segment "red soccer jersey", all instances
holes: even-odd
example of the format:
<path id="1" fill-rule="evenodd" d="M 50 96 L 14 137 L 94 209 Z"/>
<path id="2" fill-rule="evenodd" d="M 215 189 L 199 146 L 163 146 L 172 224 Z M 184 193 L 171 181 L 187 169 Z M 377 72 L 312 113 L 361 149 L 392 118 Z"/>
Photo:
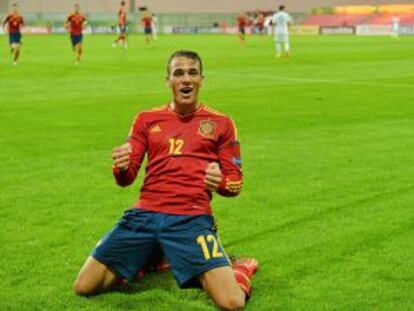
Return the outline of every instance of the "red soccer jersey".
<path id="1" fill-rule="evenodd" d="M 152 17 L 143 17 L 142 20 L 143 23 L 145 28 L 151 28 L 152 26 Z"/>
<path id="2" fill-rule="evenodd" d="M 265 20 L 264 16 L 259 16 L 257 23 L 258 27 L 260 28 L 264 28 Z"/>
<path id="3" fill-rule="evenodd" d="M 83 25 L 86 20 L 86 19 L 83 15 L 79 14 L 71 14 L 67 19 L 67 21 L 70 25 L 70 34 L 73 35 L 81 35 L 83 30 Z"/>
<path id="4" fill-rule="evenodd" d="M 11 33 L 19 33 L 21 28 L 24 24 L 23 16 L 11 14 L 7 16 L 4 22 L 8 24 L 8 32 Z"/>
<path id="5" fill-rule="evenodd" d="M 239 28 L 243 28 L 245 27 L 247 22 L 247 18 L 244 16 L 238 16 L 237 18 L 238 26 Z"/>
<path id="6" fill-rule="evenodd" d="M 139 113 L 133 124 L 128 141 L 132 147 L 129 169 L 123 172 L 114 167 L 113 172 L 117 183 L 122 186 L 127 186 L 134 181 L 143 159 L 145 153 L 147 153 L 148 161 L 146 167 L 146 173 L 139 200 L 135 203 L 135 207 L 168 214 L 189 215 L 211 214 L 210 202 L 212 195 L 206 188 L 204 181 L 207 165 L 212 162 L 219 162 L 223 176 L 218 193 L 225 196 L 237 196 L 242 188 L 242 176 L 239 144 L 236 129 L 232 120 L 228 117 L 203 106 L 189 116 L 183 117 L 175 113 L 167 105 L 161 108 Z"/>
<path id="7" fill-rule="evenodd" d="M 120 9 L 118 13 L 119 21 L 119 25 L 121 26 L 125 26 L 127 21 L 127 13 L 124 11 L 126 10 Z"/>

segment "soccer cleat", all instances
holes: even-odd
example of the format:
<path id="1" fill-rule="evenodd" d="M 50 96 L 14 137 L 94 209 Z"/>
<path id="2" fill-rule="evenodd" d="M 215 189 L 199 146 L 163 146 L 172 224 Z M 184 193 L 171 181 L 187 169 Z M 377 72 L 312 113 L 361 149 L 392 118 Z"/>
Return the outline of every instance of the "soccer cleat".
<path id="1" fill-rule="evenodd" d="M 153 267 L 153 271 L 158 272 L 165 272 L 169 271 L 171 267 L 170 268 L 170 263 L 168 261 L 166 257 L 162 257 L 160 261 L 156 262 L 154 266 Z"/>
<path id="2" fill-rule="evenodd" d="M 135 279 L 137 281 L 141 279 L 146 275 L 150 273 L 159 272 L 166 272 L 170 270 L 170 265 L 167 259 L 164 255 L 160 254 L 161 257 L 157 257 L 154 261 L 137 272 Z"/>
<path id="3" fill-rule="evenodd" d="M 258 269 L 258 265 L 259 265 L 257 260 L 253 258 L 241 258 L 243 259 L 238 259 L 233 262 L 233 269 L 236 270 L 244 271 L 249 278 L 250 280 L 254 275 L 255 273 Z"/>
<path id="4" fill-rule="evenodd" d="M 139 270 L 136 275 L 135 277 L 135 281 L 138 281 L 144 277 L 148 272 L 149 271 L 145 268 L 144 268 L 140 270 Z"/>
<path id="5" fill-rule="evenodd" d="M 235 278 L 237 283 L 246 295 L 247 299 L 251 296 L 252 289 L 250 280 L 246 273 L 239 267 L 240 268 L 234 268 L 234 272 Z"/>
<path id="6" fill-rule="evenodd" d="M 128 284 L 128 281 L 124 278 L 119 276 L 119 278 L 118 276 L 115 282 L 115 286 L 120 287 L 122 287 Z"/>

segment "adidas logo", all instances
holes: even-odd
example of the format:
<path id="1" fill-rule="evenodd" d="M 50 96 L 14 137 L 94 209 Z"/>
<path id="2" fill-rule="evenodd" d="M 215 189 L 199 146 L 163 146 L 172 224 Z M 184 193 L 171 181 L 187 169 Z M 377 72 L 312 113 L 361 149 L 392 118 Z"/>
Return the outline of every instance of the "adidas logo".
<path id="1" fill-rule="evenodd" d="M 150 133 L 157 133 L 162 132 L 162 131 L 159 125 L 155 125 L 157 126 L 152 127 L 150 131 Z"/>

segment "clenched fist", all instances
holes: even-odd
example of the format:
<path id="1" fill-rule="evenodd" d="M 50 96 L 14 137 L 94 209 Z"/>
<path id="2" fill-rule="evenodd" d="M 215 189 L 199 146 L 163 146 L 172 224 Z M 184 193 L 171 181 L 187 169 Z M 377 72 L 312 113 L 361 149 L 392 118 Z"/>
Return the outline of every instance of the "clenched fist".
<path id="1" fill-rule="evenodd" d="M 117 167 L 119 170 L 124 171 L 128 170 L 129 165 L 130 161 L 130 154 L 132 151 L 131 144 L 127 143 L 113 149 L 112 156 L 114 162 L 113 163 L 114 167 Z"/>
<path id="2" fill-rule="evenodd" d="M 216 162 L 213 162 L 209 163 L 205 171 L 205 177 L 204 181 L 207 189 L 211 192 L 215 192 L 217 191 L 222 180 L 222 173 L 220 169 L 219 164 Z"/>

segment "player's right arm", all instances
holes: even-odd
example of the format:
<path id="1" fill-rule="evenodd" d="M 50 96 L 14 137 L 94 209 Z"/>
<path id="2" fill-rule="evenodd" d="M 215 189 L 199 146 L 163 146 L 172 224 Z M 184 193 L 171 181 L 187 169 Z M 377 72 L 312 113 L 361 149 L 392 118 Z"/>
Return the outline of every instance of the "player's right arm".
<path id="1" fill-rule="evenodd" d="M 274 34 L 276 33 L 277 22 L 276 21 L 276 12 L 271 18 L 272 29 Z"/>
<path id="2" fill-rule="evenodd" d="M 68 17 L 64 24 L 65 29 L 69 32 L 70 30 L 70 16 L 68 16 Z"/>
<path id="3" fill-rule="evenodd" d="M 289 28 L 292 24 L 293 22 L 293 21 L 292 17 L 288 14 L 287 17 L 288 15 L 287 24 Z"/>
<path id="4" fill-rule="evenodd" d="M 9 17 L 8 15 L 4 20 L 2 26 L 3 24 L 3 28 L 7 27 L 6 26 L 7 23 L 8 25 Z"/>
<path id="5" fill-rule="evenodd" d="M 112 155 L 113 159 L 113 174 L 118 185 L 124 187 L 133 183 L 136 177 L 143 160 L 147 147 L 146 128 L 139 114 L 133 124 L 130 131 L 127 143 L 121 146 L 114 148 Z"/>

